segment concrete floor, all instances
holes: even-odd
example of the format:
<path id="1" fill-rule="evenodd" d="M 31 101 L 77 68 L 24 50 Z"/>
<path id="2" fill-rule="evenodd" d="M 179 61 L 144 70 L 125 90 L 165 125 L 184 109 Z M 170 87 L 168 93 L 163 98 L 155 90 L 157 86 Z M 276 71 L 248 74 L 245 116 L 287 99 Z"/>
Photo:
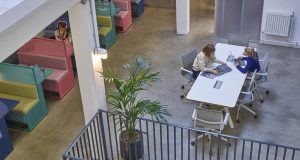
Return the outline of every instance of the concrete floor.
<path id="1" fill-rule="evenodd" d="M 191 30 L 189 35 L 176 35 L 175 11 L 171 9 L 165 9 L 146 7 L 145 12 L 140 18 L 134 18 L 134 24 L 129 31 L 118 35 L 118 41 L 109 51 L 108 59 L 104 61 L 104 67 L 116 68 L 118 72 L 121 76 L 125 76 L 123 70 L 122 65 L 128 60 L 135 56 L 140 56 L 153 65 L 153 69 L 160 72 L 162 80 L 152 86 L 149 92 L 142 93 L 142 96 L 157 100 L 167 105 L 173 116 L 168 118 L 169 123 L 172 123 L 192 127 L 191 115 L 194 108 L 199 103 L 187 100 L 181 100 L 179 96 L 181 92 L 180 86 L 187 81 L 180 74 L 181 60 L 181 56 L 194 48 L 200 49 L 206 44 L 213 41 L 214 20 L 213 19 L 213 8 L 209 3 L 205 6 L 200 1 L 192 0 L 191 15 Z M 245 138 L 248 138 L 297 147 L 300 147 L 300 127 L 298 123 L 300 122 L 300 110 L 298 106 L 300 87 L 298 79 L 300 79 L 300 75 L 296 73 L 300 68 L 298 64 L 300 60 L 299 53 L 299 49 L 259 45 L 257 50 L 269 52 L 271 61 L 270 70 L 270 81 L 264 86 L 270 90 L 270 95 L 266 96 L 264 103 L 260 103 L 257 99 L 254 103 L 253 107 L 259 115 L 258 119 L 253 119 L 252 116 L 243 110 L 241 114 L 241 123 L 235 125 L 234 129 L 227 127 L 223 133 L 235 135 Z M 7 159 L 12 160 L 25 159 L 23 160 L 60 159 L 63 152 L 72 141 L 84 124 L 83 115 L 81 105 L 79 89 L 78 85 L 62 100 L 53 100 L 47 99 L 49 113 L 47 117 L 30 133 L 16 131 L 11 131 L 14 145 L 14 149 Z M 233 118 L 237 114 L 235 110 L 231 110 Z M 113 88 L 107 84 L 106 90 L 109 91 Z"/>

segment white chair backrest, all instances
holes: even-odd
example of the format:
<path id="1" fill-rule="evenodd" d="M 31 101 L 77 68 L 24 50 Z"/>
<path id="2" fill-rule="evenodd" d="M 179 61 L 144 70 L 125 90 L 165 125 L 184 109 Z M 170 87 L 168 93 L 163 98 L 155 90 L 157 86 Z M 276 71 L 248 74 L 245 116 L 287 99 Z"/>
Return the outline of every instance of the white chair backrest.
<path id="1" fill-rule="evenodd" d="M 257 71 L 256 69 L 252 74 L 250 82 L 246 92 L 252 92 L 254 89 L 255 85 L 254 82 L 255 84 L 255 79 Z"/>
<path id="2" fill-rule="evenodd" d="M 202 107 L 194 110 L 193 116 L 192 116 L 194 120 L 194 126 L 195 128 L 199 127 L 201 128 L 215 130 L 219 130 L 219 131 L 223 130 L 224 126 L 224 124 L 223 120 L 224 120 L 223 116 L 223 112 L 221 111 L 214 110 L 203 108 Z"/>
<path id="3" fill-rule="evenodd" d="M 261 70 L 261 72 L 267 73 L 268 69 L 269 61 L 269 53 L 267 52 L 264 56 L 264 57 L 262 61 Z"/>
<path id="4" fill-rule="evenodd" d="M 198 53 L 197 52 L 195 48 L 194 50 L 193 50 L 187 54 L 183 56 L 182 57 L 183 68 L 187 70 L 192 71 L 192 66 L 195 59 Z"/>

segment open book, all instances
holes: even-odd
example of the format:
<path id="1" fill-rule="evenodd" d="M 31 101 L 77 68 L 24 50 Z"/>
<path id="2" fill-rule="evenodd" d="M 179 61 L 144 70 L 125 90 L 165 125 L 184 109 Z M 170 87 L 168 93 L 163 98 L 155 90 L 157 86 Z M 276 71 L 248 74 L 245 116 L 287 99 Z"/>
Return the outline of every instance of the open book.
<path id="1" fill-rule="evenodd" d="M 223 65 L 218 65 L 217 67 L 212 70 L 214 70 L 218 71 L 218 74 L 214 74 L 210 72 L 201 72 L 200 75 L 208 78 L 212 79 L 217 76 L 220 76 L 221 75 L 229 72 L 233 70 L 228 66 L 225 64 L 221 64 Z"/>

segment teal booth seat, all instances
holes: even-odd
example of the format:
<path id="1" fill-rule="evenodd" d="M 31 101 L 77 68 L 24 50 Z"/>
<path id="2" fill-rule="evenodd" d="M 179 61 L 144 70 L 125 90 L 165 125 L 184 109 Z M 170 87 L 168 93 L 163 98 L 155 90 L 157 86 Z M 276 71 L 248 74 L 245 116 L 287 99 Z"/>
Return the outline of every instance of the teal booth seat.
<path id="1" fill-rule="evenodd" d="M 112 1 L 104 0 L 96 0 L 95 3 L 97 19 L 99 38 L 101 47 L 108 49 L 111 48 L 116 41 L 117 39 L 115 28 L 114 14 L 118 12 L 118 10 L 114 5 Z"/>
<path id="2" fill-rule="evenodd" d="M 44 74 L 50 74 L 44 72 L 38 65 L 32 66 L 23 66 L 11 64 L 4 63 L 0 63 L 0 97 L 6 99 L 16 100 L 20 102 L 10 111 L 6 117 L 7 123 L 9 127 L 30 131 L 47 115 L 48 111 L 46 105 L 43 91 L 42 87 L 42 83 L 45 79 L 46 75 Z"/>

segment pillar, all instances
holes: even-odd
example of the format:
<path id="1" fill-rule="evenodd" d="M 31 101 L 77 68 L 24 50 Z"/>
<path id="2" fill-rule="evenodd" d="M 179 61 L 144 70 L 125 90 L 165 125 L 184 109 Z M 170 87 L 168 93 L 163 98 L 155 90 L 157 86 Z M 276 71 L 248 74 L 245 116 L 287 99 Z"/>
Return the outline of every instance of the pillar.
<path id="1" fill-rule="evenodd" d="M 98 33 L 95 29 L 96 19 L 92 14 L 95 15 L 95 10 L 90 8 L 94 5 L 94 1 L 87 1 L 85 5 L 79 3 L 74 5 L 69 11 L 69 15 L 70 23 L 72 30 L 72 35 L 74 50 L 75 54 L 79 85 L 81 96 L 83 108 L 84 116 L 86 124 L 88 123 L 98 110 L 99 108 L 106 109 L 106 103 L 104 82 L 97 71 L 102 71 L 102 64 L 101 59 L 95 59 L 93 53 L 96 46 L 99 46 L 99 42 L 97 39 L 95 40 L 94 36 L 98 37 Z"/>
<path id="2" fill-rule="evenodd" d="M 177 34 L 188 34 L 190 29 L 190 0 L 176 0 L 176 22 Z"/>

